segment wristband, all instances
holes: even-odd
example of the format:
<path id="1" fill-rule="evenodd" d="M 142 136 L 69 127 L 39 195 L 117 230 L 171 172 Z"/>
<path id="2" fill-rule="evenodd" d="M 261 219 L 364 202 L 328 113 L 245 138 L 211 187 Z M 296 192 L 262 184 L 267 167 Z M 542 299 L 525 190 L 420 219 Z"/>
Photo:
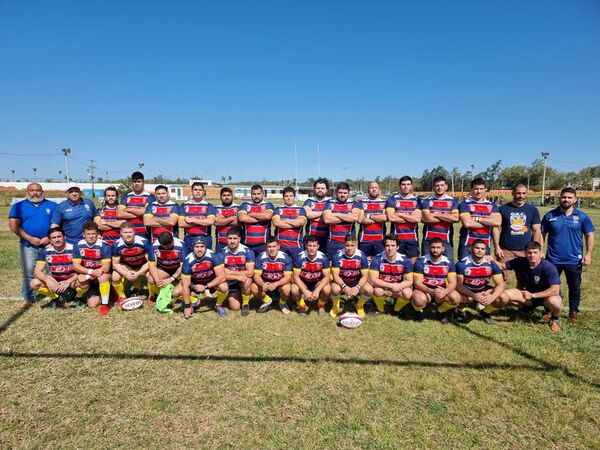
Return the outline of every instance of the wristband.
<path id="1" fill-rule="evenodd" d="M 362 287 L 360 284 L 361 283 L 357 284 L 358 289 L 360 290 Z"/>
<path id="2" fill-rule="evenodd" d="M 537 298 L 535 297 L 535 293 L 532 293 L 531 296 L 532 300 L 533 299 Z"/>
<path id="3" fill-rule="evenodd" d="M 90 275 L 92 275 L 93 271 L 91 268 L 87 270 L 87 274 Z"/>
<path id="4" fill-rule="evenodd" d="M 172 276 L 169 278 L 173 281 L 171 282 L 175 282 L 176 280 L 177 279 L 173 276 Z"/>
<path id="5" fill-rule="evenodd" d="M 346 283 L 342 284 L 342 290 L 346 288 L 348 286 L 345 284 Z"/>
<path id="6" fill-rule="evenodd" d="M 86 274 L 85 277 L 86 280 L 88 280 L 92 277 L 91 276 L 90 274 Z"/>

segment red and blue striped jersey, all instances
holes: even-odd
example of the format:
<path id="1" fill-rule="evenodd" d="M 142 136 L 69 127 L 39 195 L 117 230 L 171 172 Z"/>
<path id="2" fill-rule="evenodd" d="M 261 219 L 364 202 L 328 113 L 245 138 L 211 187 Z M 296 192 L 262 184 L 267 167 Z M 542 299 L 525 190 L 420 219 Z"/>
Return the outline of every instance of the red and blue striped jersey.
<path id="1" fill-rule="evenodd" d="M 88 245 L 85 239 L 81 239 L 74 247 L 73 252 L 73 260 L 78 260 L 84 268 L 91 269 L 97 269 L 102 267 L 103 262 L 110 261 L 111 255 L 111 247 L 105 242 L 99 238 L 92 246 Z"/>
<path id="2" fill-rule="evenodd" d="M 103 220 L 108 222 L 115 221 L 119 220 L 117 216 L 118 207 L 112 207 L 104 206 L 96 211 L 96 215 Z M 113 229 L 107 230 L 100 230 L 101 238 L 110 246 L 112 246 L 114 242 L 120 238 L 120 233 L 119 229 Z"/>
<path id="3" fill-rule="evenodd" d="M 386 224 L 384 221 L 383 223 L 361 224 L 359 230 L 359 242 L 365 242 L 382 241 L 383 237 L 386 233 Z M 386 200 L 382 199 L 376 199 L 374 200 L 369 198 L 362 201 L 363 210 L 365 215 L 370 214 L 376 215 L 385 214 L 385 208 Z"/>
<path id="4" fill-rule="evenodd" d="M 414 273 L 423 277 L 423 283 L 428 287 L 434 289 L 438 287 L 445 287 L 447 284 L 447 279 L 450 274 L 455 274 L 455 264 L 450 259 L 442 255 L 440 261 L 436 263 L 432 261 L 430 255 L 426 255 L 419 258 L 416 262 L 414 268 Z"/>
<path id="5" fill-rule="evenodd" d="M 237 249 L 234 253 L 228 246 L 223 249 L 222 256 L 225 268 L 234 271 L 246 271 L 246 263 L 255 263 L 255 256 L 253 250 L 243 244 L 239 244 Z"/>
<path id="6" fill-rule="evenodd" d="M 154 218 L 168 218 L 174 215 L 179 216 L 180 212 L 179 205 L 169 200 L 165 203 L 161 203 L 157 201 L 153 201 L 147 205 L 145 215 Z M 177 224 L 173 226 L 163 226 L 154 228 L 151 228 L 151 233 L 152 241 L 154 242 L 158 239 L 158 235 L 163 232 L 171 232 L 175 238 L 178 238 L 179 232 Z"/>
<path id="7" fill-rule="evenodd" d="M 273 260 L 266 251 L 260 254 L 256 259 L 255 266 L 255 272 L 259 273 L 262 279 L 266 282 L 276 282 L 280 280 L 284 277 L 286 272 L 292 272 L 292 259 L 285 253 L 280 250 Z"/>
<path id="8" fill-rule="evenodd" d="M 426 198 L 422 202 L 421 210 L 427 210 L 433 213 L 451 214 L 458 211 L 458 201 L 453 197 L 446 195 L 442 197 L 437 197 L 432 195 Z M 429 224 L 424 224 L 423 233 L 423 238 L 427 240 L 431 240 L 435 238 L 439 238 L 446 242 L 453 243 L 453 223 L 447 222 L 439 222 L 441 223 Z"/>
<path id="9" fill-rule="evenodd" d="M 185 217 L 196 217 L 204 219 L 216 216 L 216 208 L 210 203 L 205 201 L 197 202 L 191 200 L 183 203 L 180 207 L 179 215 Z M 210 226 L 194 225 L 184 229 L 185 237 L 211 236 L 212 230 Z"/>
<path id="10" fill-rule="evenodd" d="M 302 238 L 303 226 L 288 229 L 276 228 L 276 234 L 280 246 L 302 248 Z M 296 219 L 299 217 L 306 217 L 306 213 L 303 207 L 293 205 L 289 206 L 280 206 L 275 209 L 274 216 L 277 216 L 281 219 Z"/>
<path id="11" fill-rule="evenodd" d="M 388 197 L 385 206 L 387 210 L 392 210 L 393 212 L 407 214 L 413 214 L 415 210 L 421 209 L 421 202 L 416 196 L 412 195 L 405 197 L 398 193 Z M 394 223 L 393 226 L 395 236 L 402 242 L 418 241 L 418 223 Z"/>
<path id="12" fill-rule="evenodd" d="M 123 238 L 119 238 L 112 246 L 112 256 L 114 257 L 118 256 L 120 263 L 132 268 L 133 269 L 138 269 L 144 265 L 148 260 L 149 255 L 152 254 L 153 250 L 151 245 L 147 239 L 136 235 L 132 244 L 126 244 Z"/>
<path id="13" fill-rule="evenodd" d="M 58 251 L 50 244 L 43 248 L 38 250 L 38 255 L 37 262 L 46 263 L 51 275 L 56 281 L 62 281 L 71 277 L 75 272 L 75 270 L 72 262 L 74 249 L 73 245 L 66 242 L 65 247 L 62 251 Z"/>
<path id="14" fill-rule="evenodd" d="M 182 277 L 191 277 L 191 284 L 202 284 L 204 285 L 213 281 L 216 276 L 214 268 L 223 265 L 222 255 L 211 250 L 207 249 L 205 254 L 202 258 L 198 259 L 193 252 L 187 255 L 183 262 L 182 271 Z"/>
<path id="15" fill-rule="evenodd" d="M 265 244 L 270 234 L 271 220 L 254 223 L 256 224 L 244 224 L 244 239 L 243 243 L 246 245 L 255 246 Z M 272 203 L 263 201 L 259 203 L 251 202 L 243 202 L 239 207 L 238 214 L 255 213 L 260 213 L 268 211 L 274 211 L 274 207 Z"/>
<path id="16" fill-rule="evenodd" d="M 309 258 L 307 251 L 301 251 L 298 255 L 294 263 L 294 270 L 299 272 L 300 277 L 304 283 L 315 283 L 321 280 L 329 271 L 329 261 L 326 255 L 320 251 L 317 251 L 317 253 L 313 259 Z"/>
<path id="17" fill-rule="evenodd" d="M 371 262 L 370 271 L 377 273 L 380 280 L 391 283 L 399 283 L 403 281 L 405 275 L 413 272 L 413 266 L 409 258 L 404 255 L 397 253 L 393 261 L 389 260 L 385 252 L 382 253 L 374 257 Z"/>
<path id="18" fill-rule="evenodd" d="M 173 248 L 169 249 L 165 249 L 161 247 L 159 242 L 157 241 L 152 244 L 152 250 L 148 255 L 148 259 L 149 263 L 154 265 L 168 273 L 173 273 L 177 271 L 182 261 L 183 245 L 182 241 L 177 238 L 174 238 Z"/>
<path id="19" fill-rule="evenodd" d="M 499 211 L 495 203 L 485 199 L 477 201 L 471 198 L 463 200 L 459 205 L 459 212 L 461 216 L 464 214 L 470 214 L 472 218 L 479 217 L 489 218 L 494 213 L 500 212 Z M 460 230 L 460 241 L 465 245 L 471 245 L 475 239 L 482 239 L 489 246 L 492 227 L 484 226 L 480 228 L 467 228 L 462 226 Z"/>
<path id="20" fill-rule="evenodd" d="M 353 209 L 362 209 L 362 202 L 349 200 L 342 202 L 335 198 L 328 201 L 325 207 L 325 209 L 333 212 L 337 214 L 351 214 Z M 333 241 L 342 242 L 343 244 L 346 234 L 355 234 L 355 223 L 341 222 L 342 223 L 329 225 L 329 239 Z"/>
<path id="21" fill-rule="evenodd" d="M 131 208 L 138 208 L 144 213 L 148 204 L 153 202 L 156 200 L 154 195 L 146 191 L 136 195 L 134 191 L 121 195 L 120 204 L 120 209 Z M 142 216 L 128 220 L 134 225 L 135 234 L 146 238 L 146 228 L 143 222 Z"/>
<path id="22" fill-rule="evenodd" d="M 229 217 L 236 216 L 238 212 L 238 204 L 232 204 L 228 206 L 220 205 L 215 206 L 217 215 L 220 215 L 227 218 Z M 227 245 L 227 231 L 231 228 L 230 224 L 225 226 L 216 226 L 216 234 L 218 243 L 223 245 Z"/>
<path id="23" fill-rule="evenodd" d="M 339 275 L 343 282 L 350 287 L 356 286 L 359 282 L 362 274 L 362 270 L 368 269 L 369 266 L 367 258 L 364 253 L 357 249 L 351 257 L 346 253 L 345 249 L 341 249 L 334 255 L 332 263 L 332 269 L 339 270 Z"/>
<path id="24" fill-rule="evenodd" d="M 313 219 L 307 222 L 306 229 L 307 235 L 313 235 L 322 238 L 327 238 L 329 234 L 329 227 L 323 220 L 321 215 L 319 218 Z M 327 202 L 332 198 L 326 197 L 319 201 L 316 197 L 310 197 L 304 202 L 303 207 L 308 206 L 311 210 L 316 212 L 320 212 L 324 211 Z"/>
<path id="25" fill-rule="evenodd" d="M 471 291 L 477 293 L 485 291 L 488 287 L 491 278 L 495 275 L 501 275 L 502 273 L 501 269 L 495 261 L 486 261 L 485 259 L 479 264 L 474 261 L 470 255 L 460 260 L 456 265 L 456 270 L 457 276 L 463 279 L 463 285 Z"/>

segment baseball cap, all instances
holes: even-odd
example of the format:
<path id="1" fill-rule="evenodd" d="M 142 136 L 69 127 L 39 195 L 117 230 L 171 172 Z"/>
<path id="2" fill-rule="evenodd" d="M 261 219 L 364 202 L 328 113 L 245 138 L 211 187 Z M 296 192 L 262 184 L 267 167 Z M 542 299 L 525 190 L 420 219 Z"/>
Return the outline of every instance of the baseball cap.
<path id="1" fill-rule="evenodd" d="M 206 241 L 204 237 L 197 237 L 193 242 L 193 244 L 194 246 L 198 244 L 202 244 L 206 246 Z"/>
<path id="2" fill-rule="evenodd" d="M 66 191 L 67 192 L 72 189 L 76 189 L 81 190 L 81 188 L 79 184 L 74 182 L 70 182 L 67 184 Z"/>

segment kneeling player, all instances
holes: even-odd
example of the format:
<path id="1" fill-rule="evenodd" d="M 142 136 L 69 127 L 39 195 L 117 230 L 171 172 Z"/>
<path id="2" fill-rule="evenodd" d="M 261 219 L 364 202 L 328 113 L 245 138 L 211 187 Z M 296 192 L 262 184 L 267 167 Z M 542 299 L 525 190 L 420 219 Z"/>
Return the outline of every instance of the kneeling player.
<path id="1" fill-rule="evenodd" d="M 249 305 L 253 285 L 252 280 L 255 262 L 255 258 L 254 251 L 248 247 L 240 243 L 241 237 L 241 233 L 240 229 L 236 227 L 231 227 L 227 233 L 227 246 L 223 251 L 223 258 L 226 280 L 228 284 L 229 292 L 227 299 L 231 310 L 236 311 L 241 309 L 241 315 L 246 316 L 250 314 Z M 222 305 L 223 301 L 218 300 L 215 310 L 219 315 L 224 316 L 228 313 Z"/>
<path id="2" fill-rule="evenodd" d="M 212 290 L 217 290 L 217 302 L 223 302 L 227 295 L 228 289 L 225 277 L 225 272 L 221 254 L 218 254 L 207 248 L 207 242 L 204 237 L 197 237 L 193 244 L 192 251 L 184 260 L 183 263 L 181 281 L 180 285 L 175 289 L 174 295 L 182 294 L 185 306 L 184 311 L 184 318 L 189 319 L 194 311 L 200 306 L 202 299 L 213 297 Z"/>
<path id="3" fill-rule="evenodd" d="M 315 236 L 310 236 L 306 239 L 305 250 L 299 254 L 294 264 L 293 274 L 292 297 L 296 303 L 300 315 L 305 315 L 309 312 L 306 302 L 312 303 L 317 302 L 317 306 L 319 315 L 326 315 L 325 306 L 331 293 L 329 260 L 323 253 L 319 251 L 319 239 Z M 290 312 L 286 309 L 282 309 L 285 315 Z"/>
<path id="4" fill-rule="evenodd" d="M 562 306 L 562 299 L 560 295 L 560 277 L 555 266 L 543 257 L 541 245 L 535 241 L 530 243 L 525 247 L 526 257 L 519 257 L 505 263 L 501 268 L 514 271 L 517 279 L 517 289 L 507 289 L 506 291 L 511 303 L 518 305 L 521 310 L 520 312 L 528 317 L 530 312 L 539 306 L 543 306 L 550 311 L 550 320 L 549 324 L 551 332 L 556 333 L 560 332 L 559 316 Z"/>
<path id="5" fill-rule="evenodd" d="M 109 311 L 111 249 L 106 243 L 99 238 L 99 233 L 97 224 L 93 222 L 86 222 L 83 227 L 83 233 L 84 239 L 80 240 L 74 248 L 73 259 L 74 268 L 78 275 L 77 283 L 76 306 L 80 308 L 85 306 L 83 298 L 85 294 L 90 288 L 92 282 L 98 282 L 101 298 L 101 305 L 98 312 L 99 317 L 105 316 Z M 87 301 L 87 306 L 91 308 L 98 306 L 100 299 L 96 296 L 90 296 Z"/>
<path id="6" fill-rule="evenodd" d="M 148 270 L 147 277 L 148 281 L 149 297 L 148 301 L 149 305 L 155 304 L 159 290 L 168 285 L 177 283 L 181 274 L 182 257 L 183 249 L 183 242 L 178 239 L 173 237 L 172 233 L 168 231 L 164 231 L 158 234 L 158 238 L 152 246 L 152 250 L 148 256 Z M 177 295 L 173 292 L 171 298 L 176 299 Z"/>
<path id="7" fill-rule="evenodd" d="M 339 312 L 340 306 L 341 296 L 357 299 L 356 310 L 359 316 L 364 317 L 364 306 L 368 299 L 374 291 L 368 282 L 369 274 L 369 266 L 367 257 L 362 251 L 357 249 L 357 240 L 356 236 L 352 234 L 345 235 L 345 248 L 338 251 L 334 257 L 332 264 L 332 269 L 333 283 L 331 284 L 332 300 L 332 307 L 330 311 L 330 315 L 335 318 Z"/>
<path id="8" fill-rule="evenodd" d="M 394 302 L 394 310 L 397 314 L 408 304 L 413 293 L 413 265 L 408 257 L 398 252 L 399 246 L 399 241 L 394 234 L 388 234 L 383 238 L 384 252 L 372 258 L 369 274 L 370 283 L 373 287 L 373 297 L 376 307 L 376 314 L 380 314 L 384 312 L 386 298 L 391 298 Z"/>
<path id="9" fill-rule="evenodd" d="M 75 295 L 75 291 L 77 276 L 72 262 L 73 256 L 73 246 L 66 242 L 62 228 L 54 228 L 49 231 L 48 236 L 51 243 L 44 248 L 39 250 L 34 272 L 34 278 L 31 282 L 31 289 L 51 299 L 50 307 L 62 306 L 63 299 L 72 299 Z"/>
<path id="10" fill-rule="evenodd" d="M 412 298 L 413 305 L 418 314 L 422 314 L 423 308 L 432 301 L 439 305 L 438 310 L 440 314 L 440 321 L 444 324 L 448 324 L 448 319 L 447 315 L 448 311 L 457 307 L 460 303 L 461 298 L 460 294 L 456 291 L 457 281 L 454 263 L 448 257 L 444 256 L 445 246 L 444 241 L 439 238 L 434 238 L 429 243 L 429 254 L 418 259 L 414 268 L 414 290 Z M 460 315 L 457 320 L 463 320 Z"/>
<path id="11" fill-rule="evenodd" d="M 492 324 L 491 312 L 505 307 L 508 303 L 509 299 L 505 292 L 505 286 L 501 269 L 495 261 L 489 261 L 486 257 L 487 246 L 484 241 L 480 239 L 476 239 L 472 243 L 469 256 L 463 259 L 456 264 L 456 271 L 458 281 L 457 290 L 461 295 L 461 304 L 467 304 L 472 302 L 476 302 L 476 306 L 482 319 L 488 324 Z M 491 278 L 494 282 L 494 286 L 489 285 Z"/>
<path id="12" fill-rule="evenodd" d="M 289 255 L 280 250 L 280 246 L 276 237 L 272 236 L 267 239 L 266 250 L 257 257 L 254 272 L 254 277 L 253 294 L 262 300 L 262 304 L 257 311 L 261 313 L 267 312 L 275 296 L 279 301 L 280 309 L 287 308 L 287 301 L 291 293 L 292 261 Z"/>

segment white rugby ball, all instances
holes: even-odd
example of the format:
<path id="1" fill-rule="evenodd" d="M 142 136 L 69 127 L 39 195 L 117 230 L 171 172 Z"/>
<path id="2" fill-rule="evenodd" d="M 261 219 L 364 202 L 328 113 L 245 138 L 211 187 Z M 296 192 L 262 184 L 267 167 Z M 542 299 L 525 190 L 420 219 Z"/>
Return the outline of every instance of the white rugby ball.
<path id="1" fill-rule="evenodd" d="M 121 304 L 121 308 L 126 311 L 137 309 L 141 308 L 143 305 L 143 299 L 137 296 L 133 297 L 131 297 L 127 299 Z"/>
<path id="2" fill-rule="evenodd" d="M 359 327 L 363 324 L 363 320 L 358 314 L 350 312 L 346 312 L 339 317 L 338 322 L 342 326 L 349 329 L 354 329 Z"/>

